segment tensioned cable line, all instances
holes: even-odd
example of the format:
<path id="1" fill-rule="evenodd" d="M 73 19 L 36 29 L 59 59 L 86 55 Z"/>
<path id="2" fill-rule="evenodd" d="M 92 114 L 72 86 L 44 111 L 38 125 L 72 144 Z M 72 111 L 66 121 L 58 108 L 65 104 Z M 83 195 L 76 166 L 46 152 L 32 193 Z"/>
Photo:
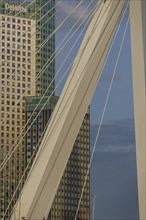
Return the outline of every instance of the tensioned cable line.
<path id="1" fill-rule="evenodd" d="M 62 22 L 52 33 L 55 34 L 59 29 L 66 21 L 74 12 L 81 4 L 83 1 L 84 0 L 80 1 L 80 2 L 69 15 L 69 16 L 66 17 Z M 18 101 L 8 114 L 7 113 L 6 118 L 15 108 L 20 101 L 19 99 Z M 34 84 L 30 85 L 32 86 L 34 86 L 36 81 L 41 75 L 38 74 L 35 79 L 34 82 Z M 21 98 L 25 97 L 25 93 L 28 91 L 26 90 L 24 94 Z M 41 48 L 39 48 L 39 50 L 37 52 L 44 46 L 45 45 L 41 45 Z M 52 35 L 51 33 L 51 37 L 47 39 L 50 40 L 52 36 Z M 34 54 L 33 52 L 32 56 Z M 29 86 L 28 88 L 30 88 L 30 86 Z M 36 55 L 36 52 L 35 53 Z"/>
<path id="2" fill-rule="evenodd" d="M 15 194 L 13 194 L 13 196 L 10 202 L 12 202 L 15 195 L 20 186 L 21 183 L 23 179 L 26 174 L 27 170 L 28 170 L 32 160 L 33 159 L 35 155 L 37 150 L 40 143 L 39 142 L 37 146 L 36 147 L 36 148 L 33 153 L 32 158 L 31 156 L 30 161 L 27 166 L 23 174 L 23 176 L 22 176 L 18 186 L 17 187 L 16 192 L 15 190 Z M 63 76 L 62 78 L 59 82 L 57 86 L 58 88 L 58 86 L 66 75 L 72 64 L 71 62 L 71 64 L 64 75 Z M 92 15 L 90 11 L 91 16 L 90 14 L 90 17 L 88 17 L 88 22 L 89 22 Z M 44 131 L 41 137 L 43 137 L 43 136 L 45 132 L 45 129 Z M 83 33 L 80 33 L 80 37 L 81 35 Z M 52 95 L 54 92 L 53 90 Z M 48 123 L 46 124 L 49 124 L 49 120 Z M 7 208 L 6 213 L 8 210 Z M 91 10 L 94 11 L 94 9 Z M 83 29 L 82 32 L 84 31 Z M 79 36 L 78 39 L 80 38 Z M 50 97 L 52 96 L 51 94 Z M 85 27 L 84 28 L 85 30 Z M 9 205 L 10 207 L 10 204 Z"/>
<path id="3" fill-rule="evenodd" d="M 66 56 L 69 57 L 69 55 L 73 49 L 79 38 L 84 30 L 86 26 L 84 28 L 78 37 L 76 41 L 69 52 L 70 53 Z M 84 24 L 84 20 L 78 27 L 79 28 L 75 30 L 75 31 L 72 35 L 66 42 L 64 46 L 65 46 L 74 34 L 79 29 L 82 24 L 83 22 Z M 60 67 L 58 71 L 57 71 L 56 75 L 52 81 L 53 82 L 60 71 L 61 69 Z M 45 95 L 46 94 L 44 94 L 37 106 L 39 106 L 40 103 Z M 66 58 L 61 66 L 62 67 L 67 59 Z M 49 97 L 47 101 L 46 101 L 47 103 L 50 98 L 51 97 Z M 34 113 L 37 108 L 36 106 L 36 108 L 32 114 Z M 32 123 L 33 125 L 33 123 L 36 119 L 36 117 Z M 94 11 L 94 8 L 93 8 L 91 12 Z M 53 94 L 56 89 L 51 93 Z M 90 17 L 91 19 L 92 14 L 90 13 L 91 14 Z M 49 87 L 52 85 L 49 85 L 48 90 L 49 88 Z M 41 108 L 41 111 L 39 113 L 43 110 Z M 31 120 L 29 119 L 30 120 L 26 123 L 29 124 L 27 123 Z M 24 135 L 21 139 L 25 136 L 25 135 Z M 29 131 L 30 126 L 28 129 Z M 26 133 L 25 134 L 28 132 L 26 130 Z M 3 164 L 5 161 L 4 159 Z M 86 17 L 85 21 L 87 19 Z M 88 20 L 89 22 L 89 19 Z M 76 23 L 77 25 L 77 22 Z M 67 38 L 67 35 L 66 36 Z M 65 41 L 65 38 L 64 39 Z"/>
<path id="4" fill-rule="evenodd" d="M 99 127 L 97 133 L 94 144 L 91 156 L 89 166 L 88 164 L 88 169 L 85 177 L 83 186 L 80 198 L 77 209 L 76 214 L 74 220 L 76 220 L 78 215 L 78 213 L 80 206 L 82 198 L 86 184 L 88 178 L 89 172 L 92 162 L 95 151 L 97 144 L 97 140 L 98 142 L 100 132 L 102 125 L 104 117 L 108 103 L 111 92 L 112 87 L 115 77 L 115 73 L 116 75 L 117 68 L 121 54 L 121 53 L 125 38 L 128 26 L 130 17 L 130 15 L 129 15 L 125 29 L 122 41 L 120 47 L 118 55 L 115 66 L 112 78 L 110 84 L 110 88 L 109 86 L 108 92 L 104 106 L 104 107 L 100 121 Z M 101 72 L 100 77 L 97 83 L 98 83 L 101 77 L 101 75 L 103 71 L 105 65 L 108 58 L 109 57 L 107 57 Z M 109 53 L 108 51 L 108 56 L 109 56 L 111 49 L 111 47 Z M 127 10 L 129 3 L 128 3 L 126 8 Z M 126 11 L 126 9 L 124 13 L 125 15 Z M 124 17 L 124 15 L 123 14 L 123 16 L 122 21 Z M 123 22 L 120 22 L 120 26 L 121 24 Z M 117 35 L 118 32 L 116 32 L 116 36 Z M 114 42 L 115 41 L 113 41 L 112 46 Z M 113 39 L 115 40 L 116 37 Z M 93 97 L 93 96 L 92 96 L 91 101 Z M 119 27 L 118 30 L 119 31 Z M 94 93 L 92 94 L 94 95 Z M 94 91 L 95 93 L 95 90 Z"/>

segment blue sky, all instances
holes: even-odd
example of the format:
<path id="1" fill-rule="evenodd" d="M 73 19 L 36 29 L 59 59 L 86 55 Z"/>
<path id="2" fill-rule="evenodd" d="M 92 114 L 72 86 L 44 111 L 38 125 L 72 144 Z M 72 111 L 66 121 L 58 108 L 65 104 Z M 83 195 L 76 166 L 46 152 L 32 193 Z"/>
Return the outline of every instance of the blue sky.
<path id="1" fill-rule="evenodd" d="M 95 219 L 99 220 L 103 219 L 104 220 L 112 219 L 119 220 L 134 220 L 138 219 L 138 210 L 137 187 L 136 164 L 135 144 L 133 102 L 132 82 L 131 59 L 130 36 L 130 28 L 128 28 L 120 59 L 111 93 L 99 139 L 97 145 L 91 169 L 91 194 L 96 194 L 96 200 Z M 91 105 L 91 151 L 93 146 L 96 133 L 101 116 L 107 92 L 113 71 L 124 30 L 128 15 L 128 11 L 121 26 L 121 27 L 117 38 L 107 63 L 100 81 L 95 92 Z M 67 34 L 70 29 L 73 25 L 89 2 L 90 1 L 86 0 L 84 4 L 76 11 L 57 33 L 56 38 L 56 45 L 58 45 Z M 74 1 L 62 1 L 64 5 L 56 16 L 56 25 L 58 25 L 68 13 L 70 13 L 78 2 L 78 0 Z M 80 28 L 73 38 L 65 48 L 61 54 L 57 56 L 56 66 L 57 70 L 65 58 L 70 48 L 78 36 L 82 28 Z M 83 34 L 70 56 L 57 78 L 56 83 L 57 83 L 61 76 L 75 57 L 81 43 Z M 63 86 L 64 82 L 57 91 L 57 94 L 59 94 Z M 91 212 L 92 210 L 92 196 L 91 198 Z M 88 17 L 89 10 L 86 14 Z"/>

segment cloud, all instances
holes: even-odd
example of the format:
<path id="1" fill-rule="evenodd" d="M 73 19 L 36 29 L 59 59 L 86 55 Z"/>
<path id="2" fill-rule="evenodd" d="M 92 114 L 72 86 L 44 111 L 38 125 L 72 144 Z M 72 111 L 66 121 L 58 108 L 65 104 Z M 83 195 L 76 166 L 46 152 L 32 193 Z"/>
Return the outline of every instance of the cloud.
<path id="1" fill-rule="evenodd" d="M 58 26 L 65 18 L 66 17 L 70 14 L 71 14 L 70 16 L 62 27 L 63 32 L 64 31 L 68 31 L 76 21 L 80 18 L 78 25 L 83 21 L 88 18 L 89 14 L 91 10 L 95 5 L 97 2 L 97 0 L 93 1 L 94 2 L 88 7 L 89 4 L 90 4 L 91 0 L 82 1 L 84 2 L 78 7 L 76 9 L 73 13 L 73 11 L 78 4 L 79 4 L 80 0 L 63 0 L 61 1 L 59 0 L 55 3 L 59 2 L 59 4 L 57 4 L 56 11 L 58 11 L 58 13 L 56 13 L 56 26 Z M 87 10 L 86 11 L 87 6 L 88 8 Z"/>
<path id="2" fill-rule="evenodd" d="M 135 140 L 134 127 L 134 123 L 132 119 L 128 119 L 126 120 L 121 120 L 102 125 L 101 130 L 97 144 L 96 148 L 96 152 L 103 153 L 122 153 L 124 154 L 135 153 Z M 91 125 L 91 150 L 93 147 L 97 131 L 99 126 L 97 125 Z"/>
<path id="3" fill-rule="evenodd" d="M 133 119 L 128 119 L 122 120 L 123 119 L 115 121 L 105 124 L 103 124 L 99 138 L 95 154 L 92 162 L 90 174 L 91 184 L 90 182 L 91 193 L 96 195 L 95 220 L 138 220 L 139 218 L 138 200 L 137 181 L 136 165 L 135 142 L 134 127 L 134 123 Z M 91 147 L 93 148 L 94 141 L 99 125 L 91 125 Z M 91 206 L 93 203 L 91 199 Z"/>

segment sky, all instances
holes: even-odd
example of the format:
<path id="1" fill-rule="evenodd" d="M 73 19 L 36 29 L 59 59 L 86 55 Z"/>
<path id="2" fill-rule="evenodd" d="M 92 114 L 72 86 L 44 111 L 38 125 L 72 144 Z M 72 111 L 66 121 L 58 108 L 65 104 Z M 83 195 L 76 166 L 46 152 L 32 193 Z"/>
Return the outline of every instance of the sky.
<path id="1" fill-rule="evenodd" d="M 104 119 L 101 129 L 94 156 L 90 172 L 91 188 L 91 214 L 92 216 L 93 195 L 96 195 L 95 206 L 95 220 L 137 220 L 139 215 L 138 210 L 137 185 L 136 162 L 135 142 L 134 125 L 133 100 L 132 81 L 131 59 L 130 36 L 130 28 L 129 25 L 126 35 L 115 78 Z M 118 35 L 113 47 L 109 58 L 103 71 L 102 77 L 97 87 L 90 106 L 91 124 L 91 153 L 93 148 L 94 142 L 99 125 L 101 116 L 110 82 L 114 69 L 115 64 L 123 34 L 128 17 L 128 10 L 123 21 Z M 73 13 L 63 26 L 58 31 L 56 37 L 56 48 L 67 35 L 90 1 L 86 0 L 75 13 Z M 60 24 L 67 15 L 72 12 L 73 8 L 79 3 L 79 0 L 73 1 L 65 0 L 60 2 L 59 6 L 57 7 L 58 13 L 56 13 L 56 26 Z M 59 68 L 64 61 L 70 49 L 83 29 L 83 24 L 81 26 L 61 52 L 57 57 L 56 62 L 56 72 Z M 56 81 L 56 85 L 76 55 L 82 41 L 85 32 L 84 30 L 79 40 L 63 67 L 58 74 Z M 96 1 L 94 3 L 86 12 L 78 24 L 74 29 L 75 30 L 87 16 Z M 57 90 L 57 94 L 59 95 L 65 82 L 65 79 Z"/>

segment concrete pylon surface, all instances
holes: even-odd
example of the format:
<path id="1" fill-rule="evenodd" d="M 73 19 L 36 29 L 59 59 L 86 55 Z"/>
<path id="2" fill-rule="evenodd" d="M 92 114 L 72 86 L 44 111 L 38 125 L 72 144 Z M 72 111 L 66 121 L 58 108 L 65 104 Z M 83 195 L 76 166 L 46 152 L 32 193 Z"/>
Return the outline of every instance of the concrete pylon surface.
<path id="1" fill-rule="evenodd" d="M 135 123 L 136 145 L 137 168 L 138 187 L 139 207 L 140 220 L 146 220 L 146 1 L 142 0 L 130 1 L 130 8 L 131 30 L 131 41 L 132 61 L 133 83 L 134 105 Z"/>

